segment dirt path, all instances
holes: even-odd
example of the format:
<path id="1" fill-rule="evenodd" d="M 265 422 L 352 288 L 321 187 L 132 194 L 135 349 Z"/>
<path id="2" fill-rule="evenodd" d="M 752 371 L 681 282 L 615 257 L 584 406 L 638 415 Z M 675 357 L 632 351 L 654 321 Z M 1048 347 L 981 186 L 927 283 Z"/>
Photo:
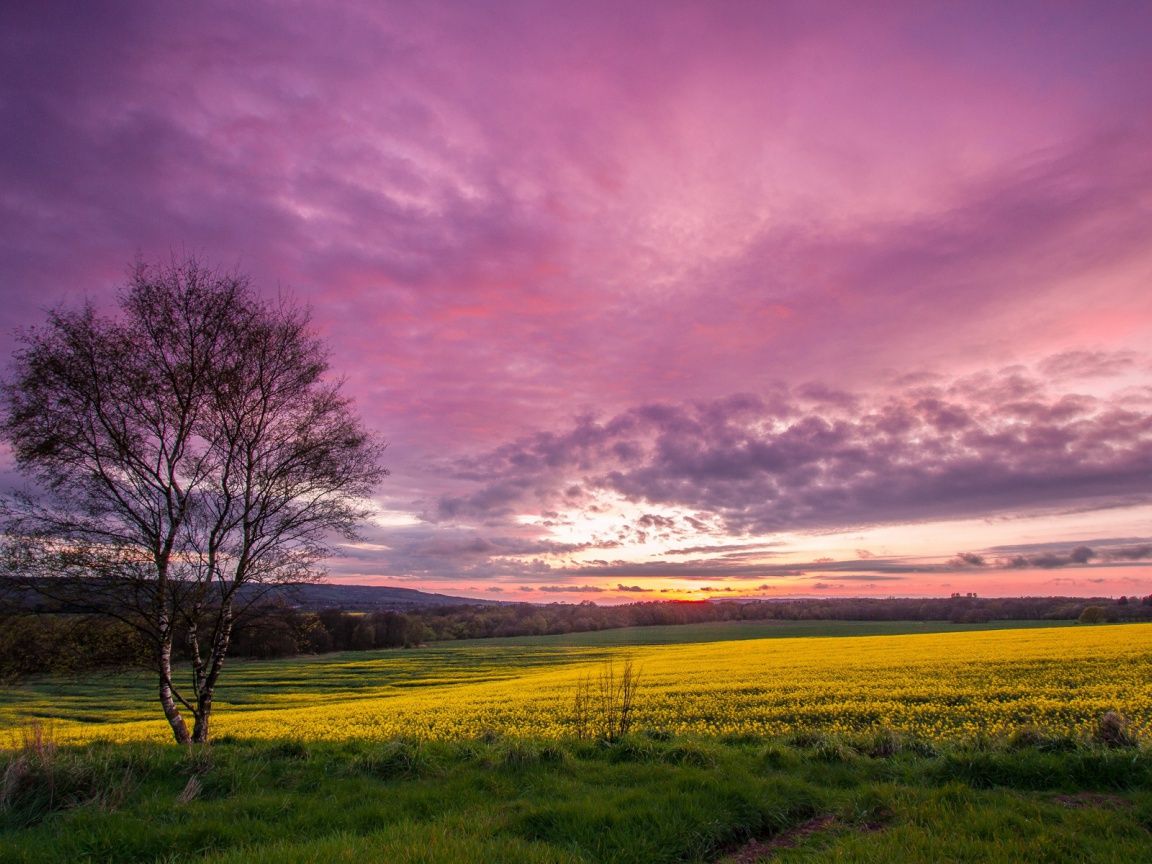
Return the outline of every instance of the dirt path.
<path id="1" fill-rule="evenodd" d="M 832 815 L 821 815 L 813 818 L 766 840 L 751 840 L 732 853 L 722 858 L 717 864 L 754 864 L 770 857 L 777 850 L 794 846 L 813 834 L 830 829 L 836 824 L 836 817 Z"/>

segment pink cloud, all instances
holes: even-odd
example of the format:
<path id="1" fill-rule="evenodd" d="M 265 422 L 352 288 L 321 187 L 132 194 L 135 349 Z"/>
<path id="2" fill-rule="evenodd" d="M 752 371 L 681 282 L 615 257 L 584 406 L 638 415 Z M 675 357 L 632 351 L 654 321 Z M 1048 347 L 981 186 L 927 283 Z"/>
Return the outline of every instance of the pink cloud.
<path id="1" fill-rule="evenodd" d="M 274 4 L 93 3 L 64 17 L 30 3 L 3 10 L 0 62 L 0 293 L 0 332 L 35 323 L 49 305 L 110 297 L 131 258 L 196 252 L 310 303 L 338 370 L 371 423 L 389 438 L 392 476 L 381 496 L 390 509 L 480 520 L 494 551 L 407 537 L 405 578 L 431 578 L 447 559 L 455 572 L 512 578 L 529 566 L 495 541 L 542 539 L 505 524 L 516 508 L 546 506 L 562 491 L 553 457 L 599 488 L 647 501 L 701 507 L 737 529 L 1022 508 L 1124 494 L 1124 471 L 1145 470 L 1144 407 L 1105 402 L 1115 375 L 1139 389 L 1150 369 L 1137 353 L 1152 340 L 1146 276 L 1152 267 L 1152 126 L 1144 119 L 1152 92 L 1152 12 L 1139 4 L 1079 7 L 1023 2 L 995 9 L 903 3 L 877 8 L 856 4 L 542 3 L 296 3 L 290 15 Z M 1036 364 L 1063 391 L 1044 396 L 1035 377 L 979 376 L 1009 363 Z M 445 463 L 486 476 L 476 483 L 439 471 Z M 770 419 L 789 431 L 773 438 L 752 428 Z M 882 469 L 892 483 L 869 488 L 865 471 Z M 929 433 L 912 458 L 898 452 Z"/>

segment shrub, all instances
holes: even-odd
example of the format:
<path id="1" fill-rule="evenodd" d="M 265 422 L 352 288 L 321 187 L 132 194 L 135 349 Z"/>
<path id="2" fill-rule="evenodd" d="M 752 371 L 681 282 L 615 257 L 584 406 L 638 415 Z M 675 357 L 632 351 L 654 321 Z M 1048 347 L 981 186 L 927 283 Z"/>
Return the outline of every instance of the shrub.
<path id="1" fill-rule="evenodd" d="M 630 659 L 624 662 L 622 670 L 618 673 L 613 661 L 606 662 L 597 676 L 588 675 L 577 684 L 573 698 L 572 721 L 576 736 L 581 739 L 595 739 L 612 742 L 622 739 L 631 729 L 636 696 L 639 684 L 639 671 Z"/>
<path id="2" fill-rule="evenodd" d="M 1104 607 L 1097 605 L 1091 605 L 1084 608 L 1078 619 L 1079 623 L 1086 624 L 1095 624 L 1102 623 L 1110 619 L 1109 612 Z"/>
<path id="3" fill-rule="evenodd" d="M 1093 740 L 1110 748 L 1125 748 L 1138 746 L 1138 741 L 1134 734 L 1130 732 L 1127 719 L 1121 713 L 1114 711 L 1108 711 L 1100 717 L 1093 735 Z"/>

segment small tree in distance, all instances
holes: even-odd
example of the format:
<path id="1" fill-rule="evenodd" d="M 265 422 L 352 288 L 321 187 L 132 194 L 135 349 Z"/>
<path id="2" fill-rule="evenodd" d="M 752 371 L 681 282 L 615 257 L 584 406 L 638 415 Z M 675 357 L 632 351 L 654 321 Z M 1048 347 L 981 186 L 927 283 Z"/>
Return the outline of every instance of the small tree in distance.
<path id="1" fill-rule="evenodd" d="M 1099 605 L 1090 605 L 1085 607 L 1078 618 L 1078 622 L 1084 624 L 1089 624 L 1110 623 L 1115 621 L 1116 617 L 1115 613 Z"/>
<path id="2" fill-rule="evenodd" d="M 137 265 L 119 299 L 119 315 L 105 318 L 89 304 L 78 310 L 55 310 L 44 327 L 24 334 L 3 391 L 2 435 L 10 443 L 18 468 L 39 487 L 40 497 L 22 493 L 4 502 L 5 570 L 8 580 L 70 609 L 105 615 L 131 625 L 147 643 L 157 677 L 159 701 L 177 742 L 207 742 L 214 695 L 236 618 L 271 586 L 315 579 L 332 536 L 352 536 L 367 497 L 386 472 L 379 464 L 383 445 L 366 432 L 339 384 L 328 380 L 326 348 L 311 332 L 307 313 L 289 303 L 260 298 L 243 275 L 217 273 L 192 259 L 163 266 Z M 184 639 L 191 662 L 191 680 L 177 683 L 172 672 L 175 639 Z"/>

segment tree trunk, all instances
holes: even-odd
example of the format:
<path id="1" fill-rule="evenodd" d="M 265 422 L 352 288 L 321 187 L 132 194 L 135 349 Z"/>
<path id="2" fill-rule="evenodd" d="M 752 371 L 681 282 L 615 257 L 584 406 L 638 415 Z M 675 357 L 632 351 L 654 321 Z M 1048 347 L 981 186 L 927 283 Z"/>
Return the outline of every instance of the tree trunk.
<path id="1" fill-rule="evenodd" d="M 216 683 L 227 653 L 233 622 L 231 603 L 225 602 L 221 615 L 219 626 L 215 633 L 208 664 L 197 694 L 197 704 L 196 717 L 191 740 L 196 743 L 206 743 L 209 738 L 210 722 Z"/>
<path id="2" fill-rule="evenodd" d="M 203 698 L 198 701 L 198 708 L 191 738 L 192 743 L 207 743 L 209 738 L 210 719 L 212 707 L 212 694 L 208 694 Z"/>
<path id="3" fill-rule="evenodd" d="M 171 726 L 176 742 L 180 744 L 187 744 L 192 740 L 185 721 L 180 712 L 173 693 L 172 682 L 171 656 L 172 648 L 170 640 L 164 640 L 161 645 L 158 658 L 159 674 L 159 696 L 165 716 Z"/>

